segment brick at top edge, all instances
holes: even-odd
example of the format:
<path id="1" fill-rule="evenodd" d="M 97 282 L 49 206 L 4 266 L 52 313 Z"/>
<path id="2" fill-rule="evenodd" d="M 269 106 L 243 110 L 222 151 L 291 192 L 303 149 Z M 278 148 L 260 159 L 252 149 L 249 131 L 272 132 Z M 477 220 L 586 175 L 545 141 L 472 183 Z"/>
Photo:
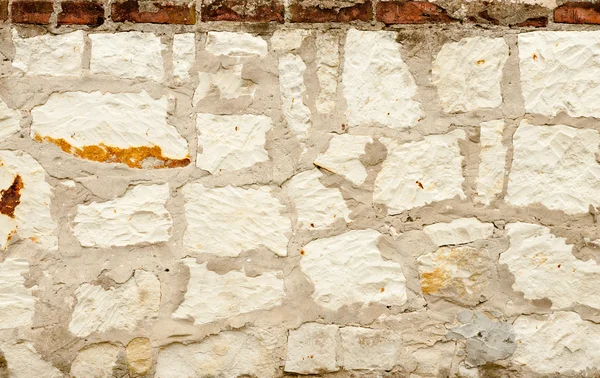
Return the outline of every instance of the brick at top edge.
<path id="1" fill-rule="evenodd" d="M 424 1 L 386 1 L 384 2 L 378 2 L 376 6 L 376 20 L 388 24 L 416 24 L 439 23 L 449 23 L 458 21 L 448 15 L 444 9 L 434 4 Z"/>
<path id="2" fill-rule="evenodd" d="M 554 22 L 558 23 L 581 24 L 600 24 L 600 3 L 582 2 L 569 2 L 557 7 L 554 12 Z"/>
<path id="3" fill-rule="evenodd" d="M 202 21 L 228 21 L 251 22 L 269 22 L 273 21 L 283 23 L 284 21 L 284 6 L 282 2 L 278 0 L 256 1 L 250 2 L 243 0 L 203 0 L 201 8 L 201 17 Z"/>
<path id="4" fill-rule="evenodd" d="M 104 20 L 104 8 L 102 3 L 86 1 L 63 1 L 61 4 L 62 11 L 57 15 L 57 21 L 58 25 L 84 25 L 97 26 L 103 24 Z"/>
<path id="5" fill-rule="evenodd" d="M 373 17 L 372 2 L 368 0 L 363 3 L 357 4 L 352 6 L 335 9 L 321 8 L 317 6 L 304 6 L 299 0 L 289 6 L 290 18 L 291 22 L 321 23 L 326 22 L 339 22 L 362 21 L 371 21 Z"/>
<path id="6" fill-rule="evenodd" d="M 6 21 L 8 18 L 8 0 L 0 0 L 0 21 Z"/>
<path id="7" fill-rule="evenodd" d="M 180 24 L 193 25 L 196 21 L 196 10 L 195 5 L 179 4 L 155 2 L 151 3 L 157 11 L 140 11 L 140 3 L 136 0 L 128 0 L 123 2 L 116 2 L 112 3 L 111 10 L 112 14 L 111 17 L 114 22 L 152 23 L 161 24 Z"/>
<path id="8" fill-rule="evenodd" d="M 53 12 L 53 3 L 50 1 L 15 1 L 11 3 L 11 21 L 15 23 L 34 24 L 50 24 L 50 18 Z"/>

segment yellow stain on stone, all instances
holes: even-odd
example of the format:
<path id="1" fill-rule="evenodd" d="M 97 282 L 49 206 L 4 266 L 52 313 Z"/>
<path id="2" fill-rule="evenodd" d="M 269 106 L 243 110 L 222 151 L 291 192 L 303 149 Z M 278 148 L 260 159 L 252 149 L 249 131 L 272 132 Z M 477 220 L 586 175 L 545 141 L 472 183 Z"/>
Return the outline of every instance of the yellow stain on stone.
<path id="1" fill-rule="evenodd" d="M 152 352 L 149 338 L 133 338 L 128 344 L 126 348 L 127 363 L 129 368 L 130 373 L 142 376 L 148 373 L 152 366 Z"/>

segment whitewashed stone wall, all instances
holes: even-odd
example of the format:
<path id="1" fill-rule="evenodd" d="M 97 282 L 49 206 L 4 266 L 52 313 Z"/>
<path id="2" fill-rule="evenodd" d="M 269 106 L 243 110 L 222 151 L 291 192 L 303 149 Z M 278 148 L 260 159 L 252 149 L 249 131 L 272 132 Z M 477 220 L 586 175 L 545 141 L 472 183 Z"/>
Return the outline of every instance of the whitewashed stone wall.
<path id="1" fill-rule="evenodd" d="M 99 28 L 63 27 L 48 32 L 36 26 L 0 25 L 0 377 L 157 377 L 279 377 L 303 374 L 337 377 L 600 377 L 600 147 L 600 31 L 554 25 L 547 30 L 446 24 L 434 28 L 333 25 L 164 25 L 107 24 Z"/>

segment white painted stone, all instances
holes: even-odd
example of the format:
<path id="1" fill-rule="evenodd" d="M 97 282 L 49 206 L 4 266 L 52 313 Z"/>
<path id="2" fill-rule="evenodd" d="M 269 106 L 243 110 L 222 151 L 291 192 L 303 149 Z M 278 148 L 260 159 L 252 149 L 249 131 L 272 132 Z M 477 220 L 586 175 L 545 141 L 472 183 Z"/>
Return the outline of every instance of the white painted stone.
<path id="1" fill-rule="evenodd" d="M 336 354 L 338 331 L 338 326 L 334 325 L 327 325 L 315 323 L 305 323 L 297 329 L 289 331 L 285 366 L 284 370 L 288 372 L 304 374 L 321 374 L 327 372 L 333 372 L 339 370 L 336 359 Z"/>
<path id="2" fill-rule="evenodd" d="M 294 51 L 300 48 L 303 42 L 311 33 L 311 31 L 306 29 L 291 29 L 287 30 L 281 29 L 277 29 L 273 34 L 270 40 L 272 50 L 279 52 L 287 52 Z"/>
<path id="3" fill-rule="evenodd" d="M 27 38 L 21 38 L 16 30 L 12 28 L 12 38 L 15 49 L 15 55 L 12 62 L 12 66 L 22 71 L 27 75 L 71 76 L 80 76 L 83 71 L 84 31 L 77 31 L 60 35 L 53 35 L 49 34 Z"/>
<path id="4" fill-rule="evenodd" d="M 208 53 L 215 55 L 223 55 L 237 57 L 263 57 L 267 55 L 268 51 L 268 47 L 267 43 L 263 38 L 246 33 L 241 33 L 218 31 L 212 31 L 207 33 L 207 37 L 205 49 Z"/>
<path id="5" fill-rule="evenodd" d="M 232 332 L 224 331 L 217 335 L 208 337 L 201 342 L 186 345 L 179 343 L 175 343 L 165 346 L 159 353 L 156 369 L 155 378 L 237 377 L 247 377 L 270 378 L 275 376 L 275 368 L 273 360 L 262 340 L 242 332 Z"/>
<path id="6" fill-rule="evenodd" d="M 63 378 L 64 374 L 60 372 L 57 368 L 42 359 L 40 355 L 36 351 L 33 345 L 28 342 L 10 344 L 8 343 L 0 345 L 0 349 L 4 355 L 11 378 Z"/>
<path id="7" fill-rule="evenodd" d="M 88 205 L 77 205 L 77 213 L 74 219 L 74 234 L 82 246 L 106 248 L 147 243 L 153 244 L 167 241 L 171 235 L 173 223 L 171 216 L 165 207 L 166 203 L 170 196 L 168 183 L 160 185 L 137 185 L 127 191 L 123 196 L 110 201 L 102 202 L 94 202 Z"/>
<path id="8" fill-rule="evenodd" d="M 9 137 L 21 129 L 20 125 L 21 115 L 20 111 L 9 108 L 5 102 L 0 99 L 0 140 L 3 140 Z"/>
<path id="9" fill-rule="evenodd" d="M 288 54 L 279 58 L 279 82 L 283 116 L 287 122 L 289 128 L 301 139 L 307 137 L 308 130 L 311 126 L 311 114 L 310 110 L 303 101 L 306 90 L 304 79 L 304 74 L 306 70 L 306 66 L 301 57 L 294 54 Z"/>
<path id="10" fill-rule="evenodd" d="M 563 211 L 570 214 L 587 213 L 590 205 L 596 206 L 600 205 L 600 167 L 594 155 L 599 151 L 600 136 L 597 131 L 589 129 L 578 129 L 562 125 L 550 126 L 534 126 L 523 120 L 513 137 L 514 152 L 512 166 L 509 177 L 506 201 L 515 206 L 523 206 L 540 203 L 550 209 Z"/>
<path id="11" fill-rule="evenodd" d="M 358 327 L 341 327 L 340 331 L 343 353 L 343 367 L 347 370 L 358 369 L 381 370 L 391 370 L 402 358 L 404 351 L 401 338 L 393 332 L 388 330 L 380 330 Z"/>
<path id="12" fill-rule="evenodd" d="M 162 52 L 167 48 L 156 34 L 134 31 L 127 32 L 107 33 L 100 33 L 88 34 L 91 41 L 91 50 L 90 73 L 95 74 L 105 74 L 125 79 L 146 79 L 156 81 L 162 81 L 164 74 L 164 66 Z"/>
<path id="13" fill-rule="evenodd" d="M 328 188 L 322 184 L 319 179 L 324 175 L 318 169 L 315 169 L 297 174 L 286 183 L 285 188 L 286 192 L 294 204 L 297 212 L 297 227 L 305 229 L 326 229 L 339 219 L 344 219 L 347 223 L 351 222 L 350 216 L 350 211 L 338 188 Z"/>
<path id="14" fill-rule="evenodd" d="M 154 274 L 141 270 L 136 270 L 133 276 L 126 282 L 116 288 L 112 287 L 107 290 L 100 286 L 85 283 L 75 290 L 77 303 L 73 311 L 71 320 L 69 324 L 69 331 L 76 336 L 85 337 L 94 332 L 103 333 L 113 329 L 130 332 L 139 329 L 138 322 L 150 321 L 157 317 L 160 304 L 161 294 L 160 282 Z"/>
<path id="15" fill-rule="evenodd" d="M 421 115 L 420 103 L 416 100 L 417 94 L 417 87 L 408 67 L 402 58 L 399 49 L 400 45 L 395 41 L 397 33 L 385 31 L 361 31 L 354 29 L 350 29 L 346 37 L 344 68 L 342 78 L 344 95 L 347 103 L 346 116 L 350 126 L 377 124 L 392 128 L 408 128 L 416 125 Z"/>
<path id="16" fill-rule="evenodd" d="M 175 34 L 173 38 L 173 75 L 176 81 L 180 83 L 187 82 L 190 80 L 190 76 L 189 71 L 195 61 L 195 33 L 184 33 L 182 34 Z"/>
<path id="17" fill-rule="evenodd" d="M 187 258 L 182 261 L 190 270 L 190 278 L 183 302 L 172 315 L 174 319 L 193 319 L 195 325 L 209 323 L 260 310 L 267 310 L 280 305 L 285 294 L 283 281 L 279 274 L 274 272 L 267 272 L 255 277 L 247 277 L 244 271 L 237 271 L 233 270 L 221 275 L 207 269 L 207 263 L 198 264 L 194 258 Z"/>
<path id="18" fill-rule="evenodd" d="M 501 82 L 504 65 L 508 58 L 509 50 L 503 38 L 470 37 L 462 39 L 458 42 L 444 44 L 432 64 L 432 82 L 437 88 L 439 98 L 444 111 L 449 113 L 466 112 L 484 108 L 496 108 L 502 104 Z"/>
<path id="19" fill-rule="evenodd" d="M 559 311 L 546 316 L 536 315 L 520 315 L 513 325 L 518 346 L 511 359 L 517 364 L 524 365 L 528 368 L 540 374 L 564 374 L 570 372 L 582 372 L 587 369 L 597 369 L 600 364 L 600 325 L 584 320 L 575 312 L 565 312 Z"/>
<path id="20" fill-rule="evenodd" d="M 50 208 L 53 196 L 52 188 L 46 181 L 46 171 L 33 157 L 22 151 L 1 150 L 0 155 L 0 189 L 6 190 L 13 186 L 18 184 L 19 178 L 22 184 L 19 203 L 14 209 L 14 218 L 6 214 L 0 214 L 0 249 L 5 250 L 14 234 L 18 234 L 21 239 L 28 239 L 39 246 L 42 250 L 55 252 L 58 248 L 57 226 L 51 215 Z"/>
<path id="21" fill-rule="evenodd" d="M 24 286 L 26 278 L 22 275 L 29 273 L 29 263 L 24 259 L 7 257 L 4 262 L 0 263 L 0 276 L 3 278 L 0 281 L 0 329 L 8 329 L 27 326 L 31 324 L 34 316 L 36 298 L 31 294 L 38 287 L 27 288 Z"/>
<path id="22" fill-rule="evenodd" d="M 361 136 L 345 134 L 334 134 L 330 141 L 329 146 L 326 152 L 317 156 L 314 162 L 316 166 L 323 168 L 329 171 L 343 176 L 355 185 L 359 186 L 363 184 L 368 175 L 365 167 L 360 161 L 360 156 L 365 154 L 365 148 L 367 144 L 373 143 L 373 139 L 369 136 Z"/>
<path id="23" fill-rule="evenodd" d="M 242 252 L 258 248 L 263 246 L 280 256 L 287 256 L 288 235 L 291 231 L 291 221 L 287 216 L 281 215 L 286 213 L 286 207 L 276 198 L 272 196 L 271 190 L 267 187 L 252 188 L 246 189 L 229 186 L 221 188 L 209 189 L 200 184 L 187 184 L 183 189 L 185 200 L 185 213 L 187 221 L 187 227 L 184 237 L 184 244 L 187 249 L 199 253 L 206 253 L 221 256 L 237 256 Z M 223 238 L 223 230 L 227 230 L 227 237 Z"/>
<path id="24" fill-rule="evenodd" d="M 491 223 L 484 223 L 475 218 L 460 218 L 447 223 L 438 223 L 422 227 L 425 234 L 438 246 L 466 244 L 477 240 L 489 238 L 493 235 L 494 225 Z"/>
<path id="25" fill-rule="evenodd" d="M 318 31 L 316 37 L 317 57 L 316 55 L 317 72 L 317 76 L 320 86 L 320 90 L 315 103 L 317 111 L 322 114 L 327 114 L 332 113 L 335 109 L 337 89 L 338 70 L 340 62 L 339 51 L 339 34 L 335 32 L 324 32 Z"/>
<path id="26" fill-rule="evenodd" d="M 541 32 L 519 33 L 518 38 L 520 75 L 522 92 L 526 112 L 554 116 L 562 112 L 574 117 L 600 117 L 600 105 L 596 100 L 600 94 L 600 31 L 551 31 Z"/>
<path id="27" fill-rule="evenodd" d="M 500 255 L 499 263 L 507 265 L 509 270 L 513 273 L 515 281 L 513 285 L 514 290 L 523 293 L 525 298 L 535 300 L 547 298 L 551 301 L 553 309 L 566 309 L 575 305 L 583 305 L 600 310 L 600 292 L 596 289 L 600 283 L 600 266 L 593 260 L 584 261 L 576 258 L 572 253 L 573 246 L 566 243 L 566 239 L 554 236 L 547 227 L 525 223 L 515 223 L 507 225 L 510 247 Z"/>
<path id="28" fill-rule="evenodd" d="M 194 93 L 193 100 L 195 106 L 198 102 L 217 90 L 219 91 L 219 97 L 223 99 L 234 99 L 243 96 L 250 96 L 254 98 L 258 85 L 249 80 L 242 79 L 242 74 L 243 64 L 235 64 L 229 67 L 220 66 L 216 73 L 202 72 L 198 73 L 199 83 Z"/>
<path id="29" fill-rule="evenodd" d="M 98 343 L 82 349 L 77 355 L 71 366 L 70 373 L 73 378 L 87 378 L 91 377 L 98 378 L 114 378 L 114 368 L 117 366 L 118 354 L 123 349 L 116 345 L 108 343 Z"/>
<path id="30" fill-rule="evenodd" d="M 477 193 L 474 197 L 474 201 L 488 205 L 495 199 L 497 195 L 501 194 L 503 189 L 505 172 L 505 162 L 507 149 L 502 143 L 504 124 L 504 120 L 493 120 L 495 121 L 482 122 L 480 126 L 480 142 L 481 148 L 479 169 L 479 173 L 476 182 Z"/>
<path id="31" fill-rule="evenodd" d="M 265 147 L 267 132 L 273 128 L 271 117 L 259 115 L 218 115 L 199 113 L 196 117 L 196 127 L 198 134 L 198 153 L 196 161 L 196 166 L 213 174 L 223 171 L 234 171 L 250 167 L 261 162 L 268 161 L 269 157 Z"/>
<path id="32" fill-rule="evenodd" d="M 385 305 L 401 305 L 407 302 L 406 282 L 401 266 L 395 262 L 384 260 L 381 256 L 377 243 L 381 235 L 377 230 L 358 230 L 349 232 L 333 237 L 315 240 L 304 246 L 300 263 L 301 270 L 315 287 L 312 297 L 315 302 L 329 310 L 338 310 L 341 306 L 357 303 L 367 306 L 372 303 L 379 303 Z"/>
<path id="33" fill-rule="evenodd" d="M 376 203 L 382 203 L 387 206 L 388 214 L 394 215 L 413 208 L 426 205 L 433 202 L 440 201 L 457 197 L 461 199 L 466 198 L 462 188 L 464 178 L 462 174 L 462 164 L 463 158 L 460 152 L 459 141 L 465 138 L 465 132 L 461 130 L 455 130 L 447 134 L 427 136 L 421 141 L 400 144 L 388 138 L 381 138 L 380 141 L 386 145 L 388 152 L 387 158 L 376 178 L 373 198 Z"/>
<path id="34" fill-rule="evenodd" d="M 188 158 L 187 142 L 178 132 L 176 128 L 167 123 L 167 111 L 168 103 L 166 95 L 155 100 L 146 91 L 138 93 L 104 93 L 96 92 L 89 93 L 79 92 L 53 93 L 45 104 L 34 108 L 31 113 L 33 117 L 31 128 L 31 138 L 43 139 L 47 137 L 55 139 L 62 139 L 73 147 L 70 152 L 76 155 L 82 153 L 76 150 L 88 146 L 110 146 L 122 149 L 137 147 L 160 147 L 162 158 L 166 160 L 178 160 Z"/>

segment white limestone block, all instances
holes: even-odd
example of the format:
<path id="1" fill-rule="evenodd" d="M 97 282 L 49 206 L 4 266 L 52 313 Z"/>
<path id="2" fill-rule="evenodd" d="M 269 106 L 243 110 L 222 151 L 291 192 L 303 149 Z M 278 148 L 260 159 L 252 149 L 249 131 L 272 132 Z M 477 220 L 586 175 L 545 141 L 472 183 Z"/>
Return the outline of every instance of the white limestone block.
<path id="1" fill-rule="evenodd" d="M 57 226 L 51 215 L 50 209 L 53 196 L 52 188 L 46 181 L 46 171 L 33 157 L 22 151 L 1 150 L 0 155 L 0 195 L 2 202 L 0 209 L 0 249 L 5 250 L 13 236 L 17 234 L 22 239 L 26 238 L 38 245 L 41 250 L 53 252 L 58 250 Z"/>
<path id="2" fill-rule="evenodd" d="M 286 213 L 286 207 L 276 198 L 272 196 L 271 191 L 268 187 L 251 188 L 246 189 L 229 186 L 221 188 L 209 189 L 200 184 L 186 184 L 183 189 L 185 200 L 185 212 L 187 223 L 187 228 L 184 235 L 184 244 L 187 249 L 199 253 L 206 253 L 221 256 L 237 256 L 242 252 L 258 248 L 263 246 L 280 256 L 287 256 L 288 236 L 291 232 L 291 221 L 287 216 L 281 215 Z M 227 230 L 227 238 L 223 234 L 223 230 Z"/>
<path id="3" fill-rule="evenodd" d="M 350 213 L 345 201 L 338 188 L 328 188 L 322 184 L 319 179 L 324 175 L 318 169 L 314 169 L 297 174 L 285 184 L 285 190 L 287 194 L 293 202 L 297 213 L 297 227 L 305 229 L 326 229 L 339 219 L 344 219 L 347 223 L 351 222 Z"/>
<path id="4" fill-rule="evenodd" d="M 550 209 L 563 211 L 570 214 L 587 213 L 590 205 L 596 206 L 600 205 L 600 166 L 596 160 L 595 154 L 599 151 L 600 136 L 597 131 L 589 129 L 578 129 L 562 125 L 550 126 L 534 126 L 523 120 L 513 137 L 514 152 L 512 166 L 509 177 L 506 201 L 515 206 L 524 206 L 539 203 Z"/>
<path id="5" fill-rule="evenodd" d="M 10 378 L 63 378 L 64 374 L 51 364 L 43 360 L 41 356 L 37 352 L 32 344 L 28 342 L 23 342 L 19 343 L 4 343 L 0 345 L 0 349 L 4 356 L 8 370 L 10 374 Z"/>
<path id="6" fill-rule="evenodd" d="M 495 121 L 483 122 L 480 125 L 480 142 L 481 148 L 479 169 L 479 173 L 476 182 L 476 188 L 477 192 L 474 197 L 474 201 L 488 205 L 495 199 L 497 195 L 502 193 L 504 183 L 505 169 L 505 162 L 507 149 L 502 143 L 504 124 L 504 120 L 493 120 Z"/>
<path id="7" fill-rule="evenodd" d="M 153 244 L 168 241 L 172 233 L 173 220 L 165 205 L 170 196 L 168 183 L 160 185 L 137 185 L 127 191 L 123 196 L 110 201 L 102 202 L 93 202 L 88 205 L 77 205 L 77 213 L 73 221 L 74 225 L 73 233 L 83 247 L 93 247 L 108 248 L 116 246 L 124 246 L 145 243 Z"/>
<path id="8" fill-rule="evenodd" d="M 404 350 L 400 336 L 389 330 L 381 330 L 358 327 L 341 327 L 340 331 L 343 353 L 343 367 L 347 370 L 359 369 L 380 370 L 390 370 L 403 358 Z"/>
<path id="9" fill-rule="evenodd" d="M 343 91 L 347 104 L 346 116 L 350 126 L 377 124 L 388 127 L 401 129 L 415 126 L 421 116 L 421 107 L 417 97 L 417 86 L 407 64 L 403 61 L 399 49 L 400 45 L 396 41 L 396 33 L 387 31 L 361 31 L 351 28 L 346 35 L 344 68 L 342 76 Z"/>
<path id="10" fill-rule="evenodd" d="M 70 76 L 81 76 L 83 71 L 84 33 L 82 30 L 59 35 L 53 35 L 49 34 L 27 38 L 21 38 L 16 30 L 12 28 L 12 38 L 15 49 L 15 55 L 12 62 L 13 67 L 22 71 L 27 75 Z"/>
<path id="11" fill-rule="evenodd" d="M 199 113 L 196 117 L 196 127 L 198 134 L 198 153 L 196 161 L 196 166 L 213 174 L 223 171 L 234 171 L 251 167 L 255 164 L 269 160 L 268 153 L 265 148 L 266 134 L 273 126 L 271 118 L 266 116 L 245 114 L 241 115 L 218 115 Z"/>
<path id="12" fill-rule="evenodd" d="M 503 38 L 471 37 L 462 39 L 458 42 L 444 44 L 432 64 L 432 82 L 437 88 L 439 98 L 444 111 L 449 113 L 466 112 L 484 108 L 495 108 L 501 105 L 502 101 L 501 84 L 503 69 L 509 54 L 509 49 Z"/>
<path id="13" fill-rule="evenodd" d="M 140 328 L 138 322 L 150 321 L 157 318 L 160 304 L 161 294 L 160 282 L 154 274 L 141 270 L 136 270 L 133 276 L 125 283 L 117 287 L 112 287 L 106 290 L 101 286 L 85 283 L 75 290 L 77 303 L 73 311 L 68 330 L 77 337 L 85 337 L 94 332 L 103 333 L 114 329 L 131 332 Z"/>
<path id="14" fill-rule="evenodd" d="M 279 58 L 279 84 L 282 107 L 282 111 L 289 128 L 295 133 L 297 137 L 302 139 L 307 137 L 308 130 L 311 126 L 311 114 L 310 110 L 303 101 L 306 90 L 304 79 L 304 74 L 306 70 L 306 66 L 301 57 L 294 54 L 288 54 Z"/>
<path id="15" fill-rule="evenodd" d="M 566 239 L 554 236 L 547 227 L 525 223 L 514 223 L 506 226 L 510 243 L 510 247 L 500 255 L 499 263 L 507 265 L 515 278 L 513 290 L 523 293 L 525 298 L 530 300 L 549 299 L 552 303 L 552 309 L 566 309 L 576 305 L 584 305 L 596 309 L 600 309 L 600 292 L 596 289 L 600 282 L 600 267 L 593 259 L 586 261 L 580 260 L 572 254 L 573 246 L 566 243 Z"/>
<path id="16" fill-rule="evenodd" d="M 21 119 L 21 115 L 20 111 L 9 108 L 5 102 L 0 99 L 0 140 L 4 140 L 14 134 L 21 129 L 20 124 Z"/>
<path id="17" fill-rule="evenodd" d="M 267 55 L 268 51 L 268 46 L 266 41 L 261 37 L 246 33 L 242 33 L 218 31 L 212 31 L 207 33 L 207 37 L 205 49 L 208 53 L 215 55 L 223 55 L 235 57 L 263 57 Z"/>
<path id="18" fill-rule="evenodd" d="M 195 33 L 184 33 L 182 34 L 175 34 L 173 38 L 173 75 L 176 81 L 183 83 L 190 80 L 190 75 L 189 71 L 195 61 Z"/>
<path id="19" fill-rule="evenodd" d="M 477 240 L 489 238 L 493 235 L 494 227 L 493 223 L 484 223 L 475 218 L 459 218 L 447 223 L 437 223 L 422 227 L 425 234 L 438 246 L 466 244 Z"/>
<path id="20" fill-rule="evenodd" d="M 340 62 L 339 51 L 339 34 L 335 32 L 324 32 L 318 31 L 316 37 L 317 57 L 316 55 L 317 72 L 317 76 L 320 86 L 320 90 L 315 103 L 317 111 L 321 114 L 327 114 L 331 113 L 335 110 L 337 90 L 338 70 Z"/>
<path id="21" fill-rule="evenodd" d="M 426 205 L 433 202 L 440 201 L 457 197 L 461 199 L 466 199 L 462 186 L 464 179 L 462 172 L 462 164 L 463 158 L 460 151 L 459 141 L 465 138 L 465 132 L 461 130 L 455 130 L 447 134 L 427 136 L 421 141 L 400 144 L 388 138 L 381 138 L 380 141 L 386 145 L 388 152 L 387 158 L 376 178 L 373 198 L 375 203 L 382 203 L 387 206 L 388 214 L 394 215 L 413 208 Z"/>
<path id="22" fill-rule="evenodd" d="M 24 259 L 7 257 L 4 262 L 0 263 L 0 294 L 0 329 L 8 329 L 27 326 L 32 324 L 35 308 L 36 297 L 31 294 L 37 287 L 26 288 L 24 274 L 29 274 L 29 263 Z"/>
<path id="23" fill-rule="evenodd" d="M 302 256 L 300 266 L 302 271 L 315 288 L 312 297 L 315 302 L 329 310 L 337 310 L 343 306 L 359 303 L 366 307 L 372 303 L 379 303 L 385 305 L 401 305 L 407 302 L 406 283 L 402 268 L 398 263 L 383 259 L 377 246 L 381 234 L 374 230 L 355 230 L 333 237 L 315 240 L 305 245 L 301 252 Z"/>
<path id="24" fill-rule="evenodd" d="M 279 274 L 274 272 L 267 272 L 255 277 L 248 277 L 244 271 L 236 271 L 232 270 L 222 275 L 209 270 L 206 263 L 198 264 L 194 258 L 187 258 L 182 261 L 190 270 L 190 278 L 184 300 L 172 315 L 173 319 L 193 319 L 195 325 L 209 323 L 260 310 L 268 310 L 280 305 L 285 294 L 283 280 Z"/>
<path id="25" fill-rule="evenodd" d="M 167 112 L 168 102 L 166 96 L 154 99 L 145 91 L 138 93 L 101 93 L 97 91 L 92 93 L 77 92 L 53 93 L 45 104 L 33 108 L 32 113 L 31 137 L 39 141 L 47 141 L 57 144 L 63 151 L 84 159 L 100 162 L 127 164 L 130 168 L 157 168 L 186 166 L 189 162 L 189 153 L 186 140 L 179 134 L 176 128 L 167 123 Z"/>
<path id="26" fill-rule="evenodd" d="M 119 354 L 123 348 L 110 343 L 99 343 L 93 344 L 79 351 L 75 359 L 71 364 L 70 375 L 74 378 L 87 378 L 91 377 L 98 378 L 114 378 L 114 370 L 117 364 Z"/>
<path id="27" fill-rule="evenodd" d="M 194 93 L 193 100 L 193 104 L 195 105 L 214 91 L 219 90 L 219 97 L 223 99 L 235 99 L 244 96 L 254 97 L 257 89 L 258 85 L 249 80 L 242 79 L 242 74 L 243 64 L 235 64 L 229 67 L 220 66 L 216 73 L 202 72 L 198 73 L 199 83 Z"/>
<path id="28" fill-rule="evenodd" d="M 515 334 L 517 348 L 512 357 L 514 363 L 523 365 L 537 373 L 544 375 L 582 372 L 588 369 L 597 369 L 600 364 L 600 325 L 584 320 L 576 312 L 565 312 L 559 311 L 545 316 L 539 315 L 521 315 L 515 320 L 513 327 Z"/>
<path id="29" fill-rule="evenodd" d="M 287 349 L 287 354 L 285 364 L 284 371 L 289 372 L 303 374 L 320 374 L 339 370 L 336 358 L 336 352 L 338 333 L 338 326 L 313 323 L 305 323 L 297 329 L 289 331 Z"/>
<path id="30" fill-rule="evenodd" d="M 368 175 L 365 167 L 360 161 L 360 156 L 365 154 L 365 148 L 367 144 L 373 143 L 373 139 L 369 136 L 363 136 L 344 134 L 335 134 L 330 141 L 329 146 L 326 152 L 317 156 L 314 162 L 316 166 L 323 168 L 329 171 L 343 176 L 355 185 L 359 186 L 363 184 Z"/>
<path id="31" fill-rule="evenodd" d="M 156 34 L 134 31 L 127 32 L 107 33 L 98 33 L 88 34 L 91 41 L 91 50 L 90 73 L 95 74 L 105 74 L 124 79 L 145 79 L 161 82 L 164 76 L 164 65 L 162 53 L 167 48 Z"/>
<path id="32" fill-rule="evenodd" d="M 522 93 L 526 112 L 554 116 L 562 112 L 572 117 L 600 117 L 600 104 L 596 101 L 600 93 L 600 31 L 549 31 L 539 32 L 520 33 L 518 37 L 520 77 Z"/>
<path id="33" fill-rule="evenodd" d="M 280 52 L 289 52 L 294 51 L 300 48 L 303 42 L 311 33 L 311 31 L 306 29 L 277 29 L 273 34 L 270 40 L 271 48 L 273 51 Z"/>

